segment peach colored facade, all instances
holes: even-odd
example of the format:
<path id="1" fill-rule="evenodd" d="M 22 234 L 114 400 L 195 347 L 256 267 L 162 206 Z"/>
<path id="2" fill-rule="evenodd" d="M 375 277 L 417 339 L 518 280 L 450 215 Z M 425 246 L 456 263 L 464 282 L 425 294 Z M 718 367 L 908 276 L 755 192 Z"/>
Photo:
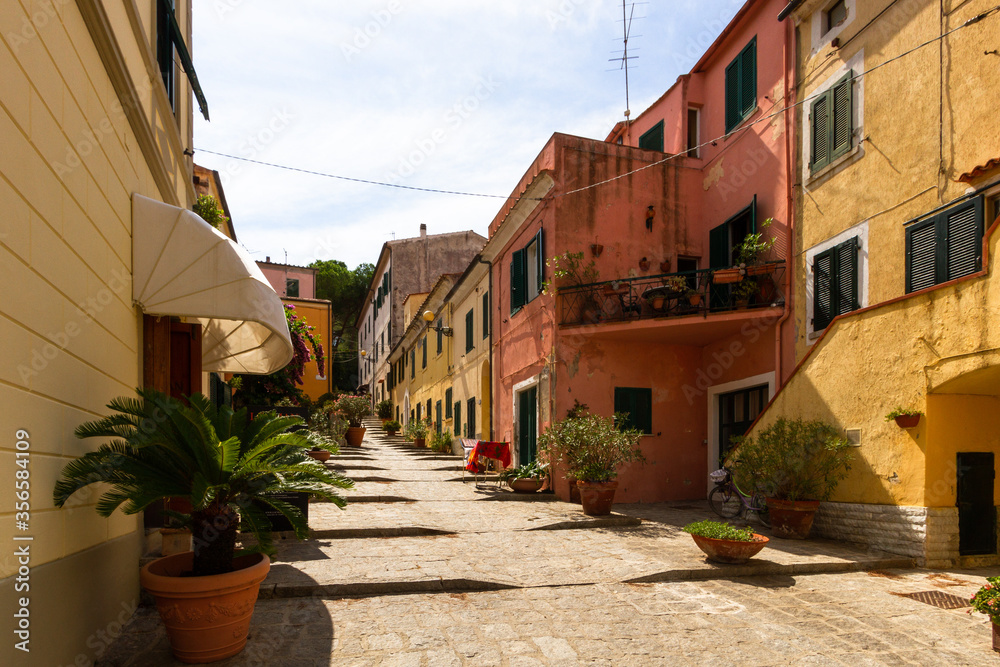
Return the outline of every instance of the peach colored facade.
<path id="1" fill-rule="evenodd" d="M 749 1 L 696 66 L 628 126 L 619 124 L 605 142 L 558 134 L 549 140 L 490 226 L 490 241 L 482 254 L 493 261 L 494 384 L 496 438 L 512 442 L 516 463 L 531 455 L 534 438 L 578 401 L 602 416 L 614 413 L 618 401 L 647 401 L 648 431 L 641 443 L 647 462 L 620 470 L 617 502 L 643 502 L 704 497 L 708 488 L 707 473 L 716 468 L 721 444 L 734 427 L 749 424 L 791 370 L 793 343 L 785 264 L 790 254 L 789 153 L 792 127 L 781 114 L 768 118 L 792 97 L 792 32 L 775 19 L 784 2 Z M 731 267 L 733 247 L 768 217 L 774 221 L 767 234 L 775 237 L 773 290 L 750 308 L 736 308 L 708 298 L 710 268 Z M 580 304 L 581 290 L 555 279 L 556 295 L 551 289 L 534 293 L 543 281 L 554 281 L 552 262 L 537 264 L 540 277 L 522 267 L 540 254 L 546 260 L 567 252 L 582 252 L 584 264 L 593 260 L 601 284 L 590 290 L 600 300 L 597 315 Z M 749 50 L 753 50 L 756 95 L 744 95 L 744 110 L 737 124 L 726 129 L 726 69 Z M 707 295 L 703 306 L 662 311 L 650 297 L 669 274 L 681 271 Z M 649 131 L 662 122 L 662 145 L 649 146 Z M 568 483 L 557 474 L 556 492 L 567 498 Z M 723 416 L 738 401 L 740 415 Z M 683 154 L 693 145 L 707 142 L 691 155 Z M 701 129 L 688 135 L 689 118 Z"/>
<path id="2" fill-rule="evenodd" d="M 266 261 L 256 263 L 277 294 L 282 297 L 315 299 L 315 276 L 316 270 L 312 268 L 270 262 L 269 256 Z M 295 291 L 290 282 L 294 280 L 298 293 L 288 294 L 290 286 Z"/>

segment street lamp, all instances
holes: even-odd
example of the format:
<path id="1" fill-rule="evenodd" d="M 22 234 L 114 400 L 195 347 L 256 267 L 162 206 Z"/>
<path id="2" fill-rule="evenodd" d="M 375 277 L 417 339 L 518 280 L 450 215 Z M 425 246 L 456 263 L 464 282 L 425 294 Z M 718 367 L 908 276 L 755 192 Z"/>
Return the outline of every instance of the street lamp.
<path id="1" fill-rule="evenodd" d="M 448 336 L 452 336 L 453 332 L 452 328 L 439 326 L 428 326 L 429 330 Z M 422 314 L 423 320 L 429 323 L 434 321 L 435 315 L 432 311 L 428 310 Z"/>

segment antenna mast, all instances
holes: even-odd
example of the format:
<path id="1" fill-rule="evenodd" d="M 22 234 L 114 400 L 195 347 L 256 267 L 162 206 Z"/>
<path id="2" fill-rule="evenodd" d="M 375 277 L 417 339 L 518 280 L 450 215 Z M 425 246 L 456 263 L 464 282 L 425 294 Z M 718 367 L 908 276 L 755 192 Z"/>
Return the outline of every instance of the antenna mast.
<path id="1" fill-rule="evenodd" d="M 634 16 L 634 11 L 636 4 L 648 4 L 644 2 L 642 3 L 631 2 L 630 4 L 627 0 L 622 0 L 623 48 L 621 57 L 609 58 L 609 62 L 621 61 L 620 70 L 624 70 L 625 80 L 625 90 L 626 108 L 624 114 L 627 124 L 629 121 L 630 113 L 629 94 L 628 61 L 639 57 L 637 56 L 629 56 L 628 43 L 631 32 L 631 27 Z"/>

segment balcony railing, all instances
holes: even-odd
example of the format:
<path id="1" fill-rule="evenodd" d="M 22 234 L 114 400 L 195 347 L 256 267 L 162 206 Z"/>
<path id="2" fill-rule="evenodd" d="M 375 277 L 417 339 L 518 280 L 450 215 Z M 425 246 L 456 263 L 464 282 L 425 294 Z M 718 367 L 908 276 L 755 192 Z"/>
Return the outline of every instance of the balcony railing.
<path id="1" fill-rule="evenodd" d="M 574 325 L 699 315 L 707 317 L 712 314 L 743 309 L 755 309 L 784 305 L 784 296 L 780 289 L 784 281 L 785 264 L 782 260 L 738 269 L 714 270 L 710 269 L 613 280 L 558 288 L 560 325 Z"/>

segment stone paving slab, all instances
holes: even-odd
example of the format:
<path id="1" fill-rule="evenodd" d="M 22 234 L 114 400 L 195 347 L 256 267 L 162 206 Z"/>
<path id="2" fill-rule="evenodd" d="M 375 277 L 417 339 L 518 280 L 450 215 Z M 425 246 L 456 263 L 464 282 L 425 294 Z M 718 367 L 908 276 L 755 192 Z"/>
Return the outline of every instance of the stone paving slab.
<path id="1" fill-rule="evenodd" d="M 902 593 L 934 589 L 968 597 L 997 568 L 975 572 L 914 570 L 828 575 L 754 577 L 693 582 L 552 587 L 476 593 L 420 594 L 333 600 L 316 598 L 259 600 L 246 649 L 238 656 L 216 664 L 220 667 L 271 666 L 275 667 L 368 666 L 378 665 L 519 667 L 559 665 L 632 666 L 667 665 L 830 665 L 851 667 L 888 665 L 955 666 L 996 664 L 987 618 L 960 610 L 943 610 L 898 595 Z M 103 667 L 180 667 L 170 654 L 166 636 L 153 608 L 142 608 L 99 664 Z"/>

